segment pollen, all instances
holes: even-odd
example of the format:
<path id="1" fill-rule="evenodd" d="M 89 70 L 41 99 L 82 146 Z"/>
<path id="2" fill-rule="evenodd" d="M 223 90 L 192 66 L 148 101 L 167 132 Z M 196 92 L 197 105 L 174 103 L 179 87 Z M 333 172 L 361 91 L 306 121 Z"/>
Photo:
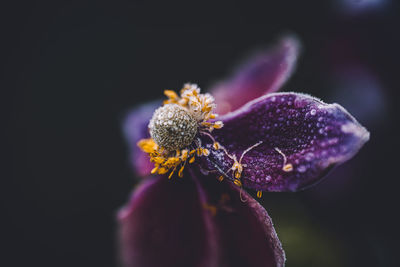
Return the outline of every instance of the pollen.
<path id="1" fill-rule="evenodd" d="M 169 151 L 180 149 L 189 146 L 192 142 L 198 130 L 198 125 L 196 119 L 184 108 L 176 104 L 166 104 L 155 111 L 149 125 L 150 134 L 152 138 L 157 144 L 159 146 L 164 148 Z"/>
<path id="2" fill-rule="evenodd" d="M 214 98 L 209 94 L 201 94 L 197 85 L 193 84 L 185 84 L 179 95 L 171 90 L 165 90 L 164 94 L 169 98 L 164 101 L 162 106 L 155 110 L 148 126 L 151 138 L 140 140 L 137 145 L 145 152 L 149 154 L 150 160 L 156 166 L 152 169 L 151 173 L 165 174 L 169 172 L 168 178 L 171 179 L 176 170 L 178 177 L 183 177 L 186 162 L 193 163 L 197 157 L 205 156 L 206 157 L 210 155 L 209 149 L 202 147 L 197 135 L 205 135 L 210 136 L 211 131 L 223 127 L 222 121 L 217 121 L 213 120 L 218 116 L 212 112 L 216 106 L 214 103 Z M 221 147 L 217 142 L 214 146 Z"/>

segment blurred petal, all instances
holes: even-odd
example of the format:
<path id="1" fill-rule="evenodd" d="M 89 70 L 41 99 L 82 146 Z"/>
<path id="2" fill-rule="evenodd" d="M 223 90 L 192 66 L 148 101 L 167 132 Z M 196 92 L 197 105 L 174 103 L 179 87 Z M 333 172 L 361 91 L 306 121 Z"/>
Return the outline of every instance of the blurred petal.
<path id="1" fill-rule="evenodd" d="M 149 161 L 149 156 L 138 148 L 137 143 L 141 139 L 149 137 L 148 124 L 152 116 L 155 109 L 161 105 L 161 101 L 157 100 L 140 106 L 135 108 L 131 111 L 127 115 L 123 124 L 123 129 L 124 135 L 129 146 L 131 162 L 136 172 L 140 175 L 149 175 L 151 170 L 155 165 Z"/>
<path id="2" fill-rule="evenodd" d="M 244 191 L 240 193 L 237 187 L 226 181 L 220 182 L 209 176 L 198 179 L 200 194 L 207 205 L 216 207 L 216 212 L 212 218 L 218 231 L 221 253 L 221 262 L 219 266 L 234 267 L 255 267 L 266 266 L 275 267 L 284 265 L 285 257 L 281 244 L 277 236 L 271 220 L 266 211 L 260 204 Z"/>
<path id="3" fill-rule="evenodd" d="M 169 180 L 165 177 L 158 177 L 154 179 L 148 180 L 136 189 L 128 205 L 121 210 L 118 215 L 120 227 L 119 234 L 122 263 L 123 267 L 170 267 L 185 267 L 189 266 L 198 267 L 206 266 L 217 267 L 217 251 L 214 230 L 210 221 L 211 214 L 201 206 L 195 183 L 190 179 L 179 179 Z"/>
<path id="4" fill-rule="evenodd" d="M 235 154 L 238 160 L 244 151 L 261 141 L 262 143 L 248 151 L 243 157 L 242 164 L 246 165 L 243 170 L 242 179 L 243 185 L 256 190 L 269 191 L 297 191 L 316 182 L 326 174 L 332 167 L 349 159 L 358 151 L 369 138 L 369 132 L 363 127 L 342 107 L 336 104 L 326 104 L 317 99 L 307 95 L 295 93 L 277 93 L 260 97 L 233 113 L 228 114 L 220 118 L 224 123 L 224 128 L 212 132 L 215 139 L 223 145 L 231 154 Z M 209 167 L 218 167 L 230 176 L 228 172 L 234 162 L 225 155 L 222 150 L 214 151 L 211 144 L 206 144 L 212 154 L 208 157 Z M 283 169 L 285 163 L 290 164 L 292 168 Z"/>
<path id="5" fill-rule="evenodd" d="M 289 78 L 294 69 L 299 52 L 299 43 L 294 37 L 285 37 L 277 46 L 270 50 L 259 54 L 252 58 L 238 69 L 230 79 L 218 84 L 210 90 L 211 94 L 215 97 L 217 105 L 216 112 L 222 114 L 232 111 L 240 107 L 249 101 L 261 96 L 261 95 L 277 91 Z"/>

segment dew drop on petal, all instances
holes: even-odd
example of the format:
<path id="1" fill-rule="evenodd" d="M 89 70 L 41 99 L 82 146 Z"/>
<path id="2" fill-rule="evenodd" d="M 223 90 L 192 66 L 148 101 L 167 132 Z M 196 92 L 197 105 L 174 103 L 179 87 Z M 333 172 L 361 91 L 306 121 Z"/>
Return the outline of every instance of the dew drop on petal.
<path id="1" fill-rule="evenodd" d="M 304 173 L 306 171 L 306 167 L 304 165 L 300 165 L 301 166 L 298 166 L 297 170 L 299 171 L 297 172 Z"/>

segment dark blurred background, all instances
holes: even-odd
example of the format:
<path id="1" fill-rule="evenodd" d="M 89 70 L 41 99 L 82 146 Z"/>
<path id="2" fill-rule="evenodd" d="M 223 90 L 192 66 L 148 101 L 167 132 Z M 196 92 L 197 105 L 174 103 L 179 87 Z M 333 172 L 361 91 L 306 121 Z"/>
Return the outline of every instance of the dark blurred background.
<path id="1" fill-rule="evenodd" d="M 303 49 L 295 74 L 282 90 L 310 93 L 328 102 L 341 102 L 371 133 L 371 139 L 356 157 L 333 172 L 327 179 L 306 192 L 264 194 L 262 202 L 271 215 L 287 255 L 287 266 L 398 266 L 398 223 L 395 219 L 398 212 L 398 132 L 396 128 L 398 112 L 399 81 L 400 14 L 398 1 L 372 0 L 282 1 L 247 1 L 203 2 L 147 1 L 14 1 L 1 6 L 1 87 L 6 103 L 2 107 L 3 114 L 9 115 L 2 125 L 7 135 L 1 181 L 0 266 L 10 267 L 17 266 L 116 266 L 117 250 L 115 236 L 117 210 L 125 203 L 135 183 L 135 177 L 129 164 L 128 150 L 121 132 L 121 124 L 124 114 L 133 106 L 161 96 L 163 89 L 179 89 L 184 82 L 195 82 L 205 89 L 220 79 L 227 78 L 234 66 L 253 51 L 265 48 L 274 43 L 285 33 L 295 34 L 301 41 Z"/>

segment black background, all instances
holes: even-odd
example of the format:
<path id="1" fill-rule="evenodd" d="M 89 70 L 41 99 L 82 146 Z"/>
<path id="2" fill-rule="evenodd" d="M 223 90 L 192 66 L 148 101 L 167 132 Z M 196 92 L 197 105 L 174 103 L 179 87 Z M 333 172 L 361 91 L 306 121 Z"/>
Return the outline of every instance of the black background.
<path id="1" fill-rule="evenodd" d="M 263 197 L 263 203 L 273 219 L 288 257 L 287 266 L 333 266 L 337 263 L 343 266 L 396 266 L 398 247 L 395 216 L 398 211 L 398 133 L 396 129 L 397 109 L 400 35 L 398 29 L 400 14 L 396 1 L 386 1 L 386 6 L 361 14 L 350 14 L 336 5 L 337 1 L 265 1 L 258 3 L 243 1 L 209 2 L 135 1 L 52 1 L 46 2 L 14 1 L 1 7 L 2 45 L 1 69 L 2 95 L 6 102 L 2 109 L 7 116 L 2 126 L 7 134 L 4 163 L 5 170 L 1 178 L 1 249 L 0 266 L 116 266 L 115 213 L 127 200 L 136 181 L 128 161 L 128 152 L 121 131 L 123 115 L 134 105 L 159 97 L 164 89 L 178 89 L 186 81 L 197 82 L 203 89 L 227 76 L 233 67 L 255 49 L 262 49 L 275 42 L 282 34 L 293 33 L 301 40 L 303 50 L 296 72 L 283 89 L 309 93 L 321 98 L 341 103 L 341 99 L 332 98 L 333 71 L 350 61 L 366 67 L 378 76 L 384 97 L 384 112 L 372 122 L 364 117 L 359 119 L 371 132 L 371 140 L 356 158 L 343 166 L 342 170 L 351 169 L 356 178 L 350 189 L 343 191 L 336 189 L 334 201 L 321 201 L 314 193 L 319 190 L 319 185 L 307 192 L 274 194 Z M 286 242 L 284 225 L 291 225 L 294 235 L 304 228 L 295 229 L 298 216 L 306 217 L 308 230 L 295 243 Z M 329 245 L 323 252 L 315 250 L 315 243 L 328 243 L 328 237 L 335 237 L 337 250 L 333 255 Z M 363 101 L 362 97 L 353 96 L 354 102 Z M 346 108 L 353 112 L 351 101 Z"/>

